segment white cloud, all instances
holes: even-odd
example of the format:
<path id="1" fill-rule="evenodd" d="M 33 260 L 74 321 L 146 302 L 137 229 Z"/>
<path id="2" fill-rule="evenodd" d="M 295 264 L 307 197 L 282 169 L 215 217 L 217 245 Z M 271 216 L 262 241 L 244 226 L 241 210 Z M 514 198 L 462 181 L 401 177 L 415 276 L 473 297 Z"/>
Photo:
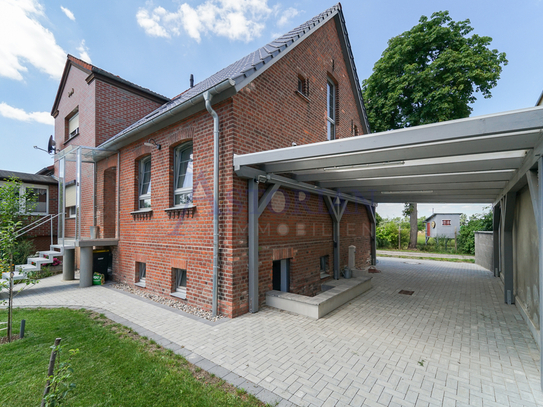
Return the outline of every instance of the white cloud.
<path id="1" fill-rule="evenodd" d="M 57 44 L 53 34 L 40 23 L 38 19 L 44 17 L 43 6 L 36 0 L 2 0 L 0 16 L 0 75 L 15 80 L 23 80 L 23 73 L 28 71 L 27 65 L 29 64 L 58 80 L 62 74 L 66 56 L 66 52 Z"/>
<path id="2" fill-rule="evenodd" d="M 91 58 L 90 57 L 88 53 L 88 47 L 86 47 L 85 42 L 85 40 L 82 40 L 79 46 L 78 48 L 77 46 L 77 50 L 79 53 L 79 59 L 80 59 L 91 64 L 92 64 Z"/>
<path id="3" fill-rule="evenodd" d="M 300 11 L 294 8 L 290 7 L 283 12 L 277 23 L 277 26 L 282 27 L 290 23 L 292 19 L 301 13 Z"/>
<path id="4" fill-rule="evenodd" d="M 70 20 L 75 21 L 75 17 L 72 11 L 67 8 L 60 6 L 61 9 L 64 13 Z"/>
<path id="5" fill-rule="evenodd" d="M 183 30 L 199 43 L 202 35 L 213 34 L 235 40 L 240 40 L 248 42 L 259 36 L 264 28 L 264 22 L 273 11 L 268 5 L 266 0 L 208 0 L 194 8 L 187 3 L 181 4 L 177 11 L 172 12 L 165 10 L 162 6 L 151 9 L 140 8 L 136 15 L 137 22 L 145 31 L 150 36 L 169 38 L 180 35 Z"/>
<path id="6" fill-rule="evenodd" d="M 50 125 L 54 125 L 54 118 L 47 112 L 33 112 L 29 113 L 21 109 L 13 107 L 3 102 L 0 102 L 0 115 L 4 117 L 21 121 L 28 122 L 34 121 L 40 123 Z"/>

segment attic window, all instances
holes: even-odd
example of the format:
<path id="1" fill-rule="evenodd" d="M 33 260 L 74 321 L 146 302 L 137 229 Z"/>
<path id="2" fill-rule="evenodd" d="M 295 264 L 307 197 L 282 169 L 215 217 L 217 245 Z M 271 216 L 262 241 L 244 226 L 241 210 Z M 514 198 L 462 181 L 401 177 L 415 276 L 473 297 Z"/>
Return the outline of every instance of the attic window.
<path id="1" fill-rule="evenodd" d="M 310 96 L 309 95 L 309 80 L 300 75 L 298 77 L 298 83 L 297 92 L 302 95 L 306 97 Z"/>

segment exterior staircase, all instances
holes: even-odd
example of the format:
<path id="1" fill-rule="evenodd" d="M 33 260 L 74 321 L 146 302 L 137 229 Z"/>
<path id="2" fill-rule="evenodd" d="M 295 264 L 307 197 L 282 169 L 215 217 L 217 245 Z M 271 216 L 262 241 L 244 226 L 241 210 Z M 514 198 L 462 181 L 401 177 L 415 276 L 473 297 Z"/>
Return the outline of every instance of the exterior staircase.
<path id="1" fill-rule="evenodd" d="M 64 248 L 71 248 L 61 244 L 55 244 L 50 246 L 50 251 L 39 251 L 38 253 L 39 257 L 29 257 L 27 260 L 27 264 L 15 265 L 14 270 L 14 281 L 28 278 L 28 272 L 35 272 L 41 270 L 42 265 L 52 264 L 55 258 L 63 257 L 64 253 Z M 9 280 L 10 276 L 10 272 L 2 273 L 2 280 Z"/>

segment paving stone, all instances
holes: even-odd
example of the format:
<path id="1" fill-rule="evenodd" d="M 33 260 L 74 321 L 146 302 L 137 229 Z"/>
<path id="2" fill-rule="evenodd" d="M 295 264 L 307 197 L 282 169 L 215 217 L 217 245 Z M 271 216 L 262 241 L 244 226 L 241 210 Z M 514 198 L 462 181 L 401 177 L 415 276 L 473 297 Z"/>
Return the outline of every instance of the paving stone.
<path id="1" fill-rule="evenodd" d="M 258 312 L 212 325 L 168 308 L 106 287 L 79 288 L 77 282 L 62 282 L 59 276 L 44 279 L 37 285 L 22 292 L 14 301 L 17 307 L 67 307 L 94 310 L 177 353 L 231 383 L 263 397 L 276 396 L 280 407 L 292 406 L 293 401 L 309 406 L 375 406 L 392 405 L 433 407 L 442 405 L 499 406 L 543 406 L 539 380 L 539 350 L 517 308 L 503 304 L 502 283 L 489 272 L 473 264 L 382 258 L 378 267 L 382 273 L 372 275 L 373 289 L 353 300 L 318 321 L 264 307 Z M 401 289 L 416 291 L 412 296 L 398 295 Z"/>

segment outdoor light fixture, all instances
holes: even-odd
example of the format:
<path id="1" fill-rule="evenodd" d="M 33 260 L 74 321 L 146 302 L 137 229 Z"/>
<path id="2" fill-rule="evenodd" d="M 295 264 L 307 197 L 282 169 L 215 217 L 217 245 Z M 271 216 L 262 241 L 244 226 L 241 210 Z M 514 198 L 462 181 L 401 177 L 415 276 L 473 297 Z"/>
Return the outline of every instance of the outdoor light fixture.
<path id="1" fill-rule="evenodd" d="M 258 175 L 257 180 L 258 183 L 266 183 L 268 181 L 268 177 L 265 175 Z"/>
<path id="2" fill-rule="evenodd" d="M 393 165 L 401 165 L 405 164 L 405 161 L 386 161 L 388 162 L 373 163 L 365 164 L 338 166 L 323 168 L 324 171 L 345 171 L 355 169 L 362 169 L 370 167 L 377 167 Z"/>
<path id="3" fill-rule="evenodd" d="M 389 195 L 396 194 L 430 194 L 434 192 L 435 191 L 429 190 L 422 190 L 420 191 L 382 191 L 379 193 L 384 194 L 391 194 Z"/>
<path id="4" fill-rule="evenodd" d="M 155 147 L 159 150 L 161 150 L 161 145 L 157 143 L 154 139 L 150 138 L 147 142 L 142 143 L 146 146 L 149 147 Z"/>

